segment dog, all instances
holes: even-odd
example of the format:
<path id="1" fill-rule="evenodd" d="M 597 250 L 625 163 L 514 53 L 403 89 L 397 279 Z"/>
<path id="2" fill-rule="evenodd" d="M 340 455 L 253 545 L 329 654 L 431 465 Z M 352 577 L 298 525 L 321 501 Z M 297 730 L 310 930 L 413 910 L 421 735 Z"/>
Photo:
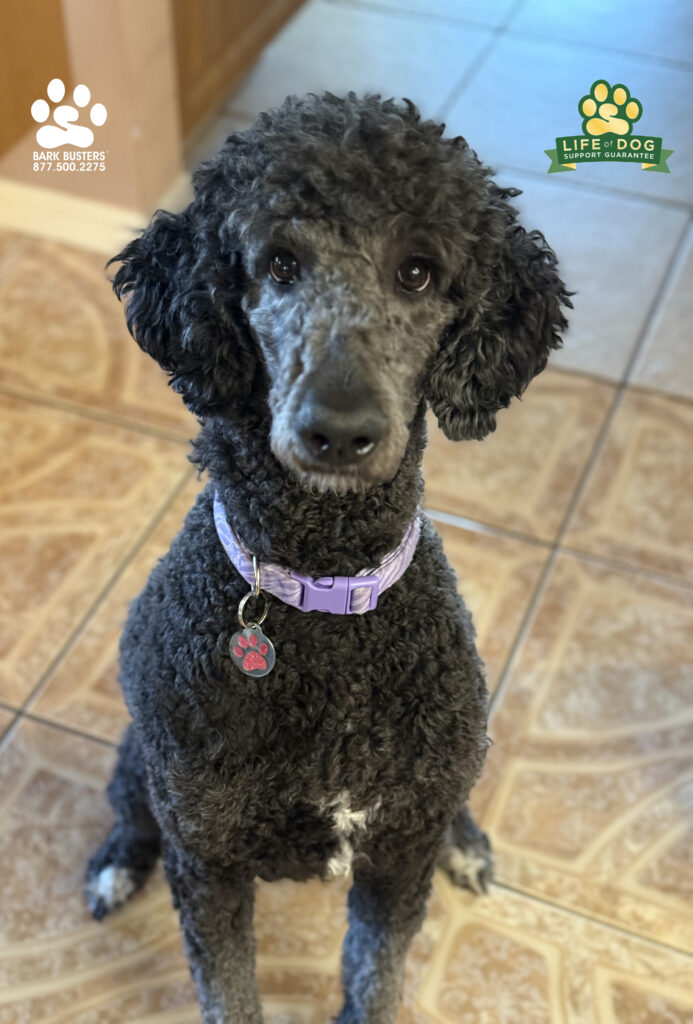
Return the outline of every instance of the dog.
<path id="1" fill-rule="evenodd" d="M 553 252 L 539 231 L 525 232 L 511 203 L 519 190 L 499 187 L 462 137 L 445 138 L 443 125 L 423 119 L 412 102 L 327 94 L 289 99 L 228 140 L 193 176 L 195 200 L 179 215 L 158 210 L 147 229 L 119 254 L 113 283 L 135 340 L 170 374 L 170 383 L 201 423 L 190 458 L 210 480 L 130 610 L 120 646 L 121 683 L 131 716 L 108 792 L 116 823 L 87 868 L 86 895 L 92 914 L 100 920 L 139 890 L 162 854 L 205 1024 L 261 1024 L 262 1013 L 254 976 L 253 880 L 352 874 L 342 972 L 344 1001 L 337 1024 L 394 1024 L 406 952 L 424 917 L 435 865 L 444 865 L 458 883 L 481 889 L 492 872 L 489 846 L 465 806 L 487 751 L 487 692 L 470 619 L 432 523 L 421 511 L 426 408 L 430 407 L 448 439 L 480 440 L 495 428 L 496 415 L 543 369 L 566 324 L 562 307 L 570 305 Z"/>

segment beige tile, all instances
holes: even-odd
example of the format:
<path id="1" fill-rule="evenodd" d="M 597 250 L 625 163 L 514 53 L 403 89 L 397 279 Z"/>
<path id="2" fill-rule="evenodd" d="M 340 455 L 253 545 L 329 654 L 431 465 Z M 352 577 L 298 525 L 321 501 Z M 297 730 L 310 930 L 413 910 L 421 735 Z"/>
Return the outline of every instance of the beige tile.
<path id="1" fill-rule="evenodd" d="M 543 150 L 556 148 L 555 137 L 582 133 L 582 121 L 576 107 L 596 79 L 626 84 L 643 105 L 643 116 L 637 123 L 637 133 L 663 138 L 663 147 L 674 150 L 669 174 L 643 171 L 640 166 L 604 163 L 584 164 L 559 176 L 568 185 L 578 182 L 646 196 L 691 203 L 693 195 L 693 134 L 681 128 L 687 123 L 693 94 L 693 71 L 666 66 L 598 48 L 590 49 L 510 34 L 503 36 L 446 117 L 449 132 L 463 134 L 485 162 L 546 174 L 550 163 Z M 595 248 L 603 246 L 620 253 L 621 244 L 609 234 L 607 223 L 595 241 Z"/>
<path id="2" fill-rule="evenodd" d="M 483 440 L 458 443 L 447 441 L 431 417 L 429 421 L 429 443 L 424 459 L 425 499 L 427 507 L 526 533 L 543 540 L 552 540 L 556 535 L 575 487 L 591 451 L 614 393 L 611 386 L 569 374 L 546 371 L 532 382 L 524 397 L 499 413 L 497 430 Z"/>
<path id="3" fill-rule="evenodd" d="M 689 696 L 693 664 L 693 594 L 689 589 L 606 568 L 566 555 L 559 557 L 490 730 L 493 740 L 482 778 L 472 794 L 472 805 L 495 843 L 499 881 L 687 951 L 693 951 L 693 920 L 688 910 L 693 884 L 686 838 L 693 824 L 693 709 Z"/>
<path id="4" fill-rule="evenodd" d="M 506 171 L 496 178 L 501 184 L 523 188 L 523 194 L 514 201 L 521 213 L 520 218 L 527 229 L 539 228 L 557 253 L 561 274 L 569 290 L 574 291 L 573 310 L 567 312 L 570 327 L 564 336 L 564 348 L 552 356 L 553 365 L 620 381 L 643 328 L 651 307 L 688 220 L 687 213 L 667 209 L 629 197 L 573 188 L 564 175 L 554 175 L 545 180 Z"/>
<path id="5" fill-rule="evenodd" d="M 427 977 L 416 996 L 417 1005 L 431 1012 L 430 1020 L 440 1024 L 594 1024 L 607 1021 L 618 1024 L 689 1024 L 693 1016 L 693 966 L 687 957 L 540 902 L 496 887 L 488 897 L 478 898 L 452 890 L 444 879 L 438 879 L 436 896 L 447 904 L 448 918 Z"/>
<path id="6" fill-rule="evenodd" d="M 281 103 L 286 95 L 328 90 L 336 94 L 376 92 L 386 97 L 410 97 L 429 117 L 437 111 L 490 37 L 489 31 L 472 25 L 434 20 L 426 21 L 422 32 L 422 20 L 366 7 L 350 7 L 321 0 L 314 0 L 304 6 L 265 50 L 259 61 L 231 100 L 233 111 L 251 115 Z"/>
<path id="7" fill-rule="evenodd" d="M 690 485 L 693 478 L 693 405 L 678 400 L 629 391 L 622 402 L 564 539 L 567 546 L 621 560 L 634 565 L 689 580 L 693 579 L 693 496 Z"/>
<path id="8" fill-rule="evenodd" d="M 485 665 L 487 682 L 490 692 L 494 690 L 549 553 L 547 548 L 504 537 L 469 530 L 435 521 L 435 526 L 442 538 L 445 552 L 457 575 L 459 590 L 472 614 L 477 634 L 478 648 Z"/>
<path id="9" fill-rule="evenodd" d="M 3 491 L 0 501 L 0 557 L 4 569 L 0 597 L 0 699 L 15 706 L 24 701 L 137 539 L 186 471 L 185 454 L 178 442 L 170 442 L 18 399 L 0 397 L 0 428 L 4 440 L 0 464 Z"/>
<path id="10" fill-rule="evenodd" d="M 676 267 L 657 316 L 650 329 L 632 378 L 633 382 L 677 395 L 693 398 L 693 339 L 691 335 L 691 325 L 693 321 L 693 230 L 689 230 L 682 258 Z"/>
<path id="11" fill-rule="evenodd" d="M 129 602 L 141 591 L 152 568 L 168 549 L 202 485 L 194 478 L 182 491 L 149 539 L 92 616 L 84 629 L 56 666 L 32 707 L 32 711 L 41 716 L 113 742 L 118 742 L 129 720 L 118 681 L 118 645 Z"/>
<path id="12" fill-rule="evenodd" d="M 165 373 L 134 343 L 125 326 L 124 313 L 112 292 L 101 256 L 54 242 L 3 233 L 0 251 L 0 383 L 74 402 L 83 406 L 170 431 L 184 439 L 195 435 L 197 428 L 193 417 L 186 411 L 180 398 L 167 387 Z"/>
<path id="13" fill-rule="evenodd" d="M 514 31 L 526 31 L 563 41 L 601 47 L 669 60 L 693 62 L 691 43 L 693 36 L 693 9 L 687 0 L 663 0 L 655 5 L 646 0 L 612 0 L 607 4 L 594 0 L 583 0 L 575 4 L 558 4 L 550 0 L 534 0 L 521 5 L 512 25 Z"/>

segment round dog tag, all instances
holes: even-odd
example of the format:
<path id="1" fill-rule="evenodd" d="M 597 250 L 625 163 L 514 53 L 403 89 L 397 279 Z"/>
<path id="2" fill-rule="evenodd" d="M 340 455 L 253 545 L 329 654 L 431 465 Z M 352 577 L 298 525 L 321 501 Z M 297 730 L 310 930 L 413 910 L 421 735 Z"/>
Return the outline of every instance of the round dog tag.
<path id="1" fill-rule="evenodd" d="M 229 646 L 230 654 L 235 664 L 244 674 L 254 677 L 261 677 L 266 675 L 274 668 L 276 657 L 273 645 L 258 624 L 251 623 L 231 637 Z"/>

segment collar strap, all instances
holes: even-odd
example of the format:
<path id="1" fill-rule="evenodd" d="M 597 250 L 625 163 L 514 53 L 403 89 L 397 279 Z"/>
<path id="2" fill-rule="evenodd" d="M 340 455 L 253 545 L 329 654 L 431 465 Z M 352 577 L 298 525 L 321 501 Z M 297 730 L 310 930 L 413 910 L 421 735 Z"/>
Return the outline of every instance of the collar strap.
<path id="1" fill-rule="evenodd" d="M 287 569 L 270 562 L 259 562 L 260 588 L 304 612 L 319 611 L 337 614 L 362 614 L 375 608 L 380 595 L 403 575 L 412 560 L 420 534 L 421 517 L 420 509 L 414 516 L 402 541 L 398 547 L 386 555 L 377 568 L 360 570 L 355 576 L 327 576 L 316 578 Z M 251 586 L 256 585 L 252 554 L 229 525 L 222 502 L 215 491 L 214 502 L 214 519 L 219 538 L 230 559 L 240 574 Z"/>

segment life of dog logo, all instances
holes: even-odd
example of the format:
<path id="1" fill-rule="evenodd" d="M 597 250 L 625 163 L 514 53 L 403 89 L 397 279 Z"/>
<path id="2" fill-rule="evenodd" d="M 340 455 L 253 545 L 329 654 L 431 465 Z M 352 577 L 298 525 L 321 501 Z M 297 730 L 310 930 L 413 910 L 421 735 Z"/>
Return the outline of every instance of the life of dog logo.
<path id="1" fill-rule="evenodd" d="M 577 163 L 600 161 L 629 162 L 641 163 L 643 170 L 670 173 L 666 162 L 674 150 L 663 149 L 661 137 L 633 134 L 633 125 L 642 117 L 643 107 L 639 99 L 632 96 L 628 87 L 622 84 L 610 85 L 608 81 L 600 79 L 593 83 L 589 93 L 581 98 L 578 104 L 578 111 L 582 118 L 583 135 L 569 135 L 556 138 L 556 148 L 544 151 L 551 161 L 548 174 L 577 169 Z"/>
<path id="2" fill-rule="evenodd" d="M 88 105 L 91 99 L 91 93 L 86 85 L 80 84 L 75 87 L 72 96 L 74 105 L 61 103 L 65 95 L 65 85 L 61 79 L 53 78 L 47 86 L 47 96 L 52 102 L 60 105 L 55 107 L 52 112 L 53 124 L 45 124 L 51 113 L 50 105 L 45 99 L 39 98 L 31 105 L 31 114 L 34 121 L 43 125 L 36 131 L 36 141 L 43 149 L 54 149 L 63 145 L 71 145 L 83 149 L 88 149 L 94 141 L 94 134 L 90 127 L 76 123 L 80 116 L 80 110 Z M 107 110 L 103 104 L 97 102 L 89 109 L 89 119 L 94 126 L 101 127 L 107 121 Z"/>

